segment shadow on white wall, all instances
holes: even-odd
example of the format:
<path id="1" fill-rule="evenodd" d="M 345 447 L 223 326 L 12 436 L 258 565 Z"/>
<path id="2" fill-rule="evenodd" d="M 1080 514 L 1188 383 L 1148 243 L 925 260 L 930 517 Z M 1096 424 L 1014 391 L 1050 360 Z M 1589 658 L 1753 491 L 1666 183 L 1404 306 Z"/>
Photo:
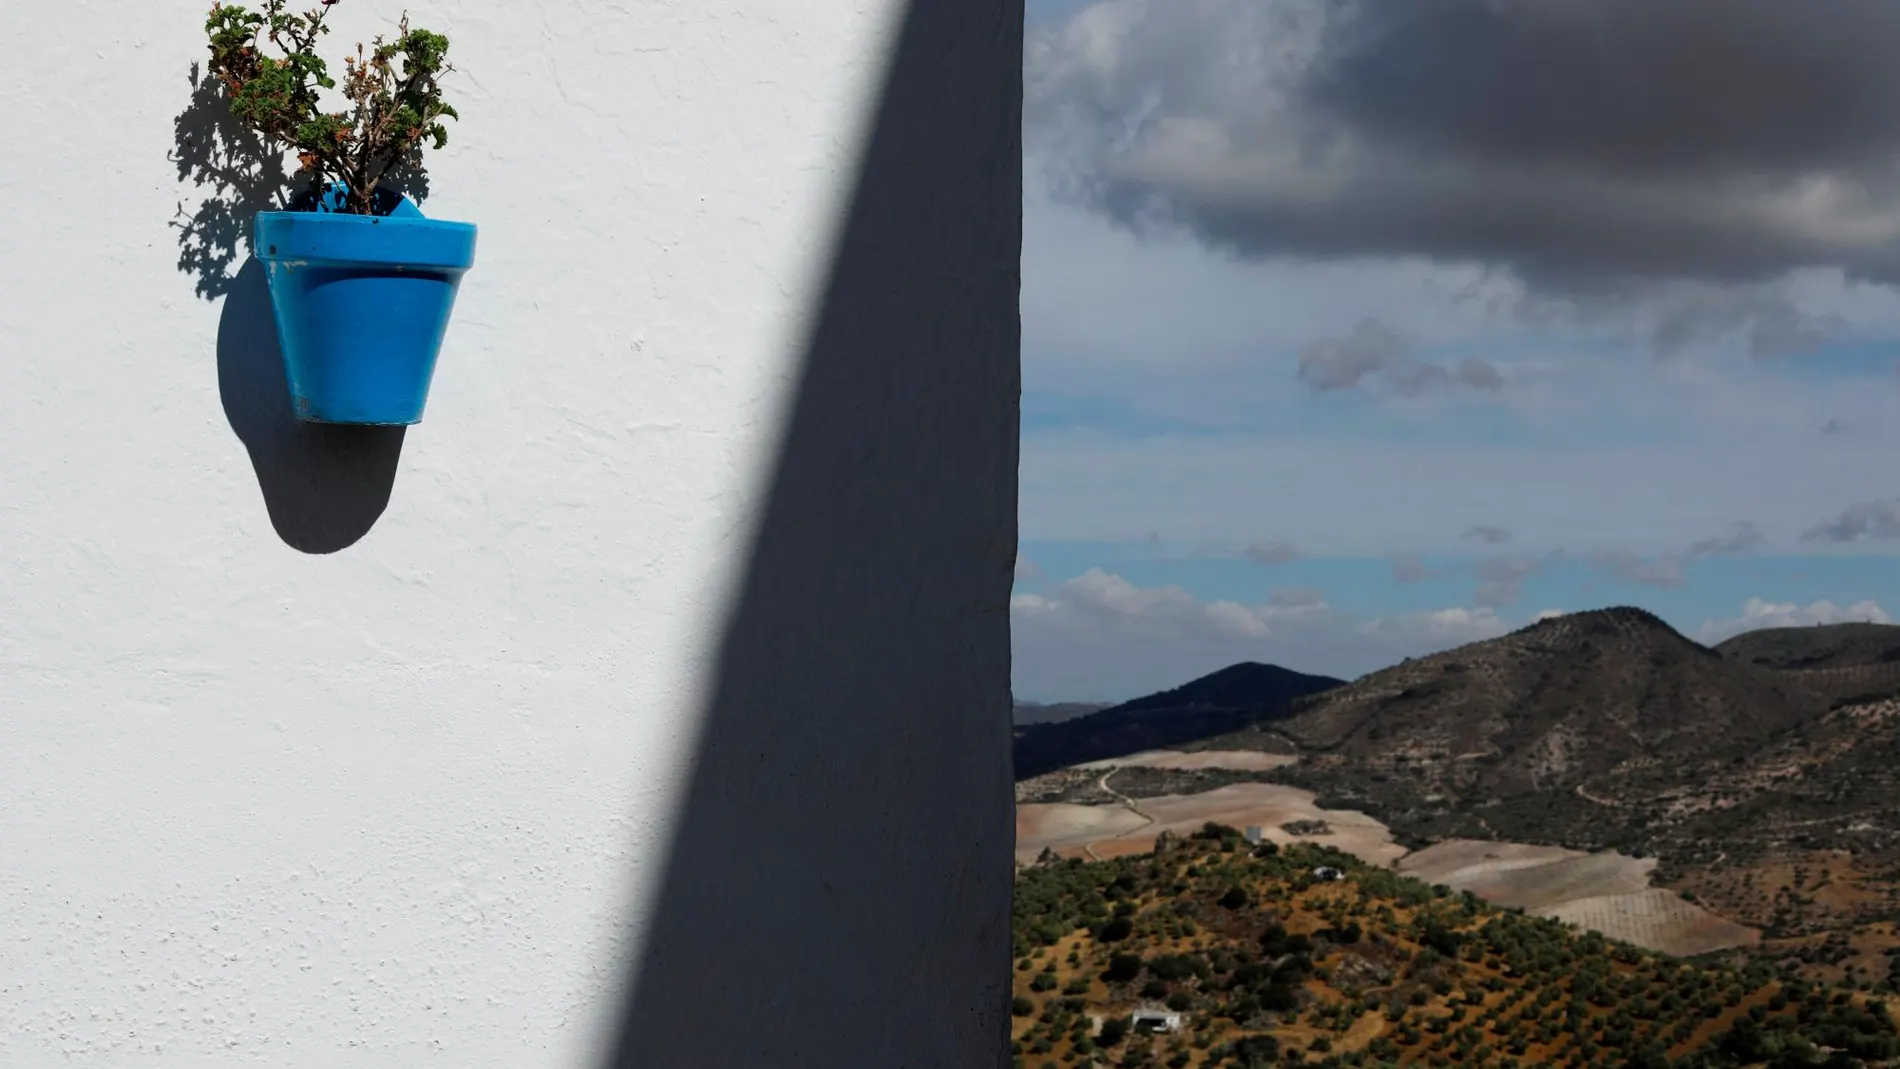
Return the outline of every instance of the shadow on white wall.
<path id="1" fill-rule="evenodd" d="M 174 120 L 174 163 L 180 181 L 193 184 L 206 194 L 194 210 L 181 204 L 177 221 L 180 272 L 192 277 L 196 294 L 209 301 L 223 300 L 217 340 L 217 370 L 221 400 L 230 426 L 248 452 L 272 526 L 285 544 L 304 553 L 328 554 L 351 546 L 371 530 L 391 499 L 406 428 L 310 424 L 294 417 L 264 270 L 254 258 L 252 222 L 258 211 L 282 209 L 300 191 L 280 152 L 265 152 L 262 140 L 233 117 L 216 80 L 193 64 L 189 70 L 190 100 Z M 417 162 L 390 178 L 388 186 L 421 203 L 430 192 L 427 171 Z"/>
<path id="2" fill-rule="evenodd" d="M 1015 561 L 1019 419 L 1022 0 L 911 0 L 904 15 L 816 314 L 800 354 L 800 378 L 736 601 L 726 623 L 690 778 L 628 990 L 607 1069 L 879 1067 L 998 1069 L 1009 1064 L 1010 913 L 1013 873 L 1009 600 Z"/>
<path id="3" fill-rule="evenodd" d="M 248 451 L 272 525 L 284 543 L 304 553 L 325 554 L 346 548 L 364 537 L 382 515 L 393 490 L 406 428 L 398 426 L 308 424 L 295 418 L 263 265 L 248 258 L 225 295 L 217 339 L 217 367 L 220 395 L 229 425 Z"/>

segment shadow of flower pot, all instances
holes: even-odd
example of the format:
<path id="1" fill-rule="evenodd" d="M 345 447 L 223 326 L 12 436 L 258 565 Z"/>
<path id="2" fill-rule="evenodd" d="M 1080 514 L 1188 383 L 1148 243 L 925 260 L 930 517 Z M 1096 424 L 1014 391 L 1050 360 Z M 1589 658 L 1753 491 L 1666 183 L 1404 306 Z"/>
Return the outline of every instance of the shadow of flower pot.
<path id="1" fill-rule="evenodd" d="M 334 425 L 307 423 L 295 418 L 263 265 L 254 258 L 246 261 L 226 292 L 218 333 L 217 358 L 220 394 L 229 425 L 248 450 L 273 528 L 288 546 L 305 553 L 327 555 L 360 541 L 380 518 L 390 499 L 406 430 L 400 426 Z"/>

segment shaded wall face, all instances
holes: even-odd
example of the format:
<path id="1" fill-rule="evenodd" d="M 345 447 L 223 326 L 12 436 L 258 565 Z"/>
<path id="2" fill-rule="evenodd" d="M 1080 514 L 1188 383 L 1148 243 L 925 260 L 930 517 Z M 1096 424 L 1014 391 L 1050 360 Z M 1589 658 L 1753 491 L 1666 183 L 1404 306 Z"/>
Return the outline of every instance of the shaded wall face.
<path id="1" fill-rule="evenodd" d="M 300 426 L 289 415 L 267 292 L 247 244 L 251 217 L 285 186 L 279 164 L 259 165 L 193 75 L 204 5 L 77 2 L 12 13 L 25 50 L 0 77 L 0 190 L 0 554 L 0 991 L 0 1064 L 375 1066 L 999 1065 L 1005 1056 L 1009 860 L 1007 595 L 1014 543 L 1021 6 L 1012 0 L 820 3 L 410 5 L 415 23 L 450 35 L 460 122 L 431 164 L 424 212 L 481 226 L 423 423 L 407 430 Z M 329 51 L 390 28 L 400 4 L 341 0 Z"/>

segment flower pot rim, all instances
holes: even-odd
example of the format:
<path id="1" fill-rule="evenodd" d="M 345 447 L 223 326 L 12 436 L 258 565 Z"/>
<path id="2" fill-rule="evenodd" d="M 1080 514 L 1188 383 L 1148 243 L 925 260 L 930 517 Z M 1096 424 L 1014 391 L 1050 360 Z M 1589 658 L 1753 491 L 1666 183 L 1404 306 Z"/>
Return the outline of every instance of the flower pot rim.
<path id="1" fill-rule="evenodd" d="M 263 261 L 345 266 L 350 265 L 407 267 L 464 272 L 473 266 L 478 227 L 471 223 L 431 219 L 419 215 L 385 216 L 353 215 L 327 211 L 258 211 L 254 224 L 257 255 Z"/>

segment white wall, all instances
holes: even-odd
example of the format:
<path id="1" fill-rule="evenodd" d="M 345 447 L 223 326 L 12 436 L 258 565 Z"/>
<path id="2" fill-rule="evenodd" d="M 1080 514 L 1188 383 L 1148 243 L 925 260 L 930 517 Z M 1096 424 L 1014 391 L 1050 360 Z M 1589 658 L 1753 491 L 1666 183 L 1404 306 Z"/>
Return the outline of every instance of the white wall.
<path id="1" fill-rule="evenodd" d="M 10 5 L 11 58 L 0 69 L 0 832 L 0 1065 L 373 1067 L 980 1066 L 1005 1062 L 1009 860 L 1007 595 L 1014 549 L 1021 0 L 410 2 L 414 22 L 450 35 L 462 121 L 434 163 L 426 213 L 482 227 L 423 424 L 402 432 L 310 429 L 289 420 L 257 269 L 180 270 L 180 244 L 220 246 L 203 203 L 233 204 L 246 231 L 257 189 L 218 180 L 193 100 L 187 65 L 202 56 L 203 0 Z M 341 0 L 330 52 L 389 25 L 401 3 Z"/>

